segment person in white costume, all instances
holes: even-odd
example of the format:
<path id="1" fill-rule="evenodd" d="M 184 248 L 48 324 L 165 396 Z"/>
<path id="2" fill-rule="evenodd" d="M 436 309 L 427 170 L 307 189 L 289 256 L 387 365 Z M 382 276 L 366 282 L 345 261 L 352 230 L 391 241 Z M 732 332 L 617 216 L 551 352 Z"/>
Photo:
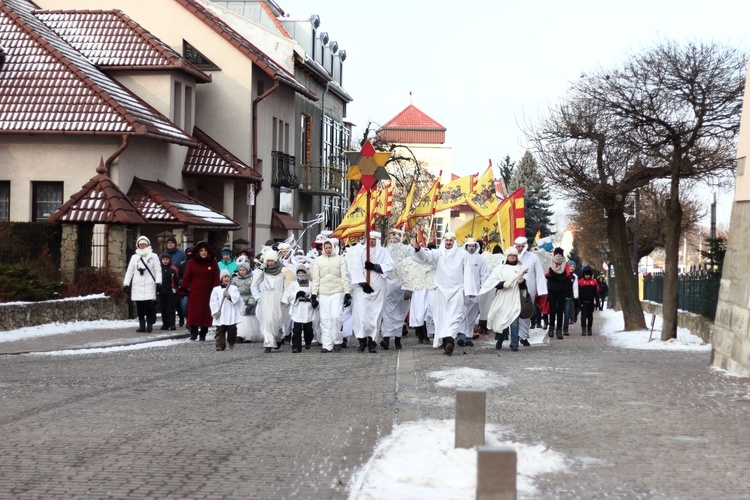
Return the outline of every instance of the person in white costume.
<path id="1" fill-rule="evenodd" d="M 256 275 L 252 286 L 253 296 L 257 303 L 257 310 L 263 336 L 264 352 L 269 353 L 274 349 L 279 349 L 283 343 L 281 331 L 285 320 L 285 315 L 282 306 L 282 299 L 285 288 L 285 276 L 282 272 L 283 264 L 279 261 L 277 252 L 270 250 L 261 255 L 263 271 Z"/>
<path id="2" fill-rule="evenodd" d="M 379 345 L 386 350 L 390 350 L 390 338 L 394 337 L 394 345 L 397 350 L 402 349 L 401 339 L 403 331 L 404 322 L 409 311 L 412 292 L 404 288 L 401 280 L 393 273 L 387 280 L 386 295 L 382 320 L 380 330 L 383 338 Z M 390 235 L 387 248 L 394 262 L 399 259 L 406 258 L 410 248 L 401 244 L 401 236 L 397 233 Z"/>
<path id="3" fill-rule="evenodd" d="M 252 295 L 253 274 L 251 270 L 251 264 L 249 260 L 243 259 L 241 255 L 238 259 L 238 274 L 232 278 L 232 284 L 236 286 L 239 290 L 243 307 L 241 311 L 242 316 L 240 322 L 237 326 L 237 333 L 238 337 L 247 342 L 258 342 L 264 340 L 260 331 L 260 325 L 256 311 L 257 306 L 255 298 Z"/>
<path id="4" fill-rule="evenodd" d="M 292 345 L 292 353 L 300 353 L 302 349 L 303 333 L 305 348 L 309 349 L 313 339 L 313 329 L 314 309 L 317 305 L 312 302 L 312 289 L 307 272 L 307 268 L 303 265 L 299 265 L 296 270 L 296 280 L 286 287 L 282 301 L 285 304 L 289 305 L 289 309 L 293 323 L 292 337 L 291 341 Z M 322 352 L 332 352 L 323 348 Z"/>
<path id="5" fill-rule="evenodd" d="M 230 272 L 226 269 L 220 270 L 220 285 L 213 288 L 210 297 L 210 308 L 216 327 L 215 339 L 216 351 L 224 351 L 228 342 L 230 350 L 234 348 L 237 338 L 237 324 L 241 322 L 241 308 L 243 305 L 238 287 L 230 283 L 232 279 Z"/>
<path id="6" fill-rule="evenodd" d="M 513 247 L 509 247 L 505 253 L 506 260 L 504 264 L 496 267 L 481 289 L 480 294 L 494 294 L 488 315 L 488 328 L 497 332 L 502 332 L 505 328 L 510 327 L 511 338 L 510 343 L 511 350 L 518 351 L 519 329 L 521 306 L 519 289 L 527 289 L 527 284 L 525 278 L 528 272 L 518 259 L 518 251 Z M 502 342 L 502 334 L 499 341 L 499 347 Z"/>
<path id="7" fill-rule="evenodd" d="M 479 245 L 473 238 L 468 237 L 462 248 L 467 252 L 465 269 L 464 298 L 464 324 L 459 332 L 457 342 L 459 346 L 473 346 L 472 338 L 474 329 L 480 313 L 479 292 L 484 282 L 489 276 L 489 271 L 484 258 L 478 251 Z"/>
<path id="8" fill-rule="evenodd" d="M 523 237 L 517 237 L 514 242 L 522 268 L 527 271 L 525 278 L 527 285 L 528 292 L 534 302 L 536 298 L 547 295 L 547 284 L 545 276 L 545 270 L 536 254 L 530 251 L 527 244 L 527 238 Z M 528 347 L 531 344 L 528 342 L 531 319 L 519 319 L 519 336 L 521 344 Z"/>
<path id="9" fill-rule="evenodd" d="M 358 351 L 363 353 L 366 348 L 373 353 L 377 352 L 377 341 L 386 293 L 387 279 L 393 270 L 393 262 L 389 252 L 381 246 L 381 232 L 371 230 L 368 242 L 369 248 L 369 260 L 367 260 L 367 248 L 363 245 L 352 258 L 352 264 L 350 272 L 352 287 L 352 329 L 359 342 Z M 367 279 L 369 273 L 369 284 Z"/>
<path id="10" fill-rule="evenodd" d="M 319 317 L 320 334 L 322 349 L 328 351 L 340 352 L 343 345 L 342 327 L 344 308 L 351 306 L 351 291 L 346 261 L 334 249 L 333 241 L 326 239 L 323 243 L 323 254 L 314 260 L 312 270 L 312 306 L 318 309 Z"/>
<path id="11" fill-rule="evenodd" d="M 442 347 L 446 355 L 452 355 L 454 348 L 455 340 L 464 324 L 464 304 L 465 266 L 467 253 L 456 246 L 456 235 L 452 232 L 446 232 L 439 248 L 435 250 L 423 249 L 419 242 L 414 242 L 414 252 L 411 257 L 416 261 L 436 268 L 434 283 L 435 287 L 433 307 L 432 311 L 436 329 L 433 343 L 433 347 Z"/>

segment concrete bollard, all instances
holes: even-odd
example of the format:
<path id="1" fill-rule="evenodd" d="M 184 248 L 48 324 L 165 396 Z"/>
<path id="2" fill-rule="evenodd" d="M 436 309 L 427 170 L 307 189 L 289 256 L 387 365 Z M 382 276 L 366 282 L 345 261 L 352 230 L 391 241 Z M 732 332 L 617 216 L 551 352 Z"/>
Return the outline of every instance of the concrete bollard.
<path id="1" fill-rule="evenodd" d="M 455 448 L 472 448 L 476 446 L 484 445 L 485 425 L 486 392 L 479 390 L 465 390 L 461 389 L 456 391 L 455 428 Z"/>
<path id="2" fill-rule="evenodd" d="M 516 500 L 516 494 L 517 456 L 515 448 L 511 446 L 479 446 L 477 458 L 477 477 L 476 500 Z"/>

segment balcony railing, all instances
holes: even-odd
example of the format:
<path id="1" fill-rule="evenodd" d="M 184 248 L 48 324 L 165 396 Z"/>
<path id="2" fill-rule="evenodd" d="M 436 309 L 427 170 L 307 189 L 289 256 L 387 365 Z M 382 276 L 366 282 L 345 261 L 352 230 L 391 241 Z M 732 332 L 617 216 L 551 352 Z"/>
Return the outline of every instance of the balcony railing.
<path id="1" fill-rule="evenodd" d="M 333 165 L 329 166 L 307 165 L 302 168 L 302 183 L 299 187 L 303 192 L 314 195 L 330 196 L 331 195 L 342 195 L 343 175 L 342 167 Z"/>
<path id="2" fill-rule="evenodd" d="M 272 151 L 272 187 L 285 187 L 295 189 L 299 187 L 299 179 L 296 174 L 296 160 L 294 156 L 277 151 Z"/>

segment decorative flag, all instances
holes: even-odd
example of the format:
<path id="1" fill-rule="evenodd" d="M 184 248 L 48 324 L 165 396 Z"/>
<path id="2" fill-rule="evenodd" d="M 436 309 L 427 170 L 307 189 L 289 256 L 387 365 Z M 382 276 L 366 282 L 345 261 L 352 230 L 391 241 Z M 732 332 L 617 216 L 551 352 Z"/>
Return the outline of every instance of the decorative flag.
<path id="1" fill-rule="evenodd" d="M 426 247 L 427 245 L 427 239 L 426 235 L 423 230 L 421 224 L 417 224 L 417 231 L 416 238 L 420 245 Z"/>
<path id="2" fill-rule="evenodd" d="M 409 216 L 410 219 L 421 217 L 431 216 L 434 215 L 437 201 L 437 197 L 440 189 L 440 178 L 442 174 L 442 170 L 433 185 L 420 201 Z"/>
<path id="3" fill-rule="evenodd" d="M 475 187 L 468 198 L 467 203 L 473 210 L 486 219 L 491 219 L 498 209 L 498 199 L 495 193 L 495 186 L 492 165 L 490 165 L 478 179 Z"/>
<path id="4" fill-rule="evenodd" d="M 406 231 L 412 228 L 406 227 L 401 227 L 408 223 L 409 217 L 411 213 L 411 209 L 416 189 L 416 182 L 412 180 L 412 184 L 406 198 L 405 202 L 404 207 L 395 225 L 396 228 L 400 228 Z"/>
<path id="5" fill-rule="evenodd" d="M 338 227 L 334 231 L 331 236 L 341 239 L 345 230 L 355 227 L 362 226 L 362 232 L 364 233 L 365 218 L 366 216 L 367 191 L 363 186 L 357 194 Z"/>
<path id="6" fill-rule="evenodd" d="M 489 220 L 478 217 L 474 220 L 469 220 L 455 231 L 458 243 L 463 243 L 469 236 L 477 240 L 482 240 L 486 243 L 499 244 L 505 249 L 519 236 L 525 236 L 524 188 L 521 187 L 503 200 L 499 206 L 494 217 Z"/>
<path id="7" fill-rule="evenodd" d="M 537 231 L 534 239 L 534 243 L 538 243 L 538 242 L 541 238 L 541 229 L 538 229 Z"/>
<path id="8" fill-rule="evenodd" d="M 390 216 L 392 211 L 393 195 L 393 191 L 392 184 L 390 183 L 378 191 L 377 196 L 373 197 L 375 201 L 374 208 L 371 212 L 373 216 Z"/>
<path id="9" fill-rule="evenodd" d="M 437 200 L 435 211 L 438 212 L 465 203 L 477 184 L 477 177 L 475 174 L 455 179 L 440 189 Z"/>

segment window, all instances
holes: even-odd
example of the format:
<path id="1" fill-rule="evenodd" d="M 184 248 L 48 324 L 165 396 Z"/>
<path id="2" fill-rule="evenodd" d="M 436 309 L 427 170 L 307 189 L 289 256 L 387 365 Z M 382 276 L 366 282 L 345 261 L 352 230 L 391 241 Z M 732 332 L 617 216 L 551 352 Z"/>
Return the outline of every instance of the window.
<path id="1" fill-rule="evenodd" d="M 44 221 L 63 204 L 63 182 L 32 182 L 32 219 L 37 222 Z"/>
<path id="2" fill-rule="evenodd" d="M 0 181 L 0 221 L 9 221 L 10 219 L 9 215 L 10 209 L 10 181 Z"/>
<path id="3" fill-rule="evenodd" d="M 194 47 L 183 39 L 183 57 L 190 62 L 202 70 L 217 71 L 221 69 L 217 66 Z"/>

